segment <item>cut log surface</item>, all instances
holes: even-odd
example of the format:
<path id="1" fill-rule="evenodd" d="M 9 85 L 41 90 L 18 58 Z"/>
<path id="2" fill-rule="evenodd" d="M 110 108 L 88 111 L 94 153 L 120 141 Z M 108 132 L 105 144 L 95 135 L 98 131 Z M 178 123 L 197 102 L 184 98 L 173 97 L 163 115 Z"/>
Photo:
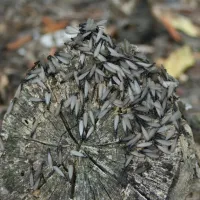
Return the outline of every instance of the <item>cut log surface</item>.
<path id="1" fill-rule="evenodd" d="M 157 100 L 147 106 L 150 97 L 164 100 L 161 88 L 155 75 L 160 76 L 164 73 L 162 69 L 149 68 L 148 62 L 140 63 L 135 57 L 131 63 L 127 52 L 120 60 L 112 58 L 109 62 L 102 61 L 103 57 L 120 56 L 122 52 L 112 49 L 112 43 L 108 40 L 110 47 L 99 56 L 99 44 L 103 46 L 104 42 L 96 44 L 95 48 L 90 50 L 94 52 L 94 58 L 88 53 L 90 45 L 81 49 L 82 54 L 69 46 L 61 53 L 49 58 L 48 63 L 39 63 L 31 70 L 26 79 L 17 90 L 15 97 L 11 103 L 5 116 L 0 137 L 0 200 L 30 200 L 34 199 L 49 200 L 111 200 L 183 200 L 188 196 L 190 185 L 197 177 L 198 167 L 192 132 L 186 121 L 180 118 L 178 111 L 171 112 L 171 107 L 176 107 L 172 96 L 167 101 L 165 108 L 168 112 L 164 114 Z M 101 42 L 106 36 L 97 32 L 91 43 L 97 41 L 99 36 Z M 87 21 L 88 32 L 96 31 L 93 22 Z M 172 88 L 168 85 L 171 80 L 164 83 L 168 92 L 163 94 L 168 96 Z M 76 35 L 77 29 L 68 27 L 67 31 Z M 140 66 L 140 72 L 135 77 L 130 75 Z M 122 62 L 123 72 L 119 70 L 118 62 Z M 170 128 L 175 133 L 165 135 Z M 145 80 L 143 75 L 138 78 L 148 68 Z M 163 126 L 164 120 L 173 122 Z M 151 89 L 153 83 L 149 79 L 155 80 L 154 89 Z M 149 93 L 145 88 L 148 81 L 149 87 Z M 129 80 L 135 87 L 128 86 Z M 160 116 L 158 121 L 153 117 Z M 123 89 L 121 82 L 125 85 Z M 128 101 L 126 94 L 129 94 Z M 66 59 L 70 60 L 69 64 Z M 96 62 L 95 66 L 92 62 Z"/>

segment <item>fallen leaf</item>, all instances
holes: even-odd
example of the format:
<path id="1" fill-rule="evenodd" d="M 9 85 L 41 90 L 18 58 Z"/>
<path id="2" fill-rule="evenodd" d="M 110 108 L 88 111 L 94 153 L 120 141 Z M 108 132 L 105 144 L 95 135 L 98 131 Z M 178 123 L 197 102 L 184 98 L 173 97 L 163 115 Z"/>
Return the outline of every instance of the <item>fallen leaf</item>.
<path id="1" fill-rule="evenodd" d="M 180 41 L 180 37 L 181 37 L 177 30 L 179 30 L 183 32 L 189 36 L 194 37 L 199 37 L 200 35 L 200 30 L 199 26 L 195 25 L 188 17 L 172 12 L 172 10 L 168 10 L 158 6 L 154 6 L 153 9 L 153 13 L 156 18 L 163 24 L 169 33 L 176 41 Z"/>
<path id="2" fill-rule="evenodd" d="M 166 69 L 169 74 L 174 77 L 177 78 L 182 74 L 185 70 L 194 65 L 195 61 L 195 59 L 190 47 L 188 46 L 184 46 L 180 48 L 171 53 L 167 59 L 158 59 L 156 63 L 158 64 L 162 64 Z"/>
<path id="3" fill-rule="evenodd" d="M 30 41 L 31 39 L 32 41 L 32 36 L 30 35 L 25 35 L 22 37 L 18 38 L 13 42 L 8 43 L 6 46 L 7 49 L 10 50 L 15 50 L 19 48 L 25 44 L 26 43 Z"/>
<path id="4" fill-rule="evenodd" d="M 179 30 L 180 30 L 186 34 L 192 37 L 196 37 L 200 36 L 200 29 L 192 23 L 190 19 L 182 16 L 176 16 L 178 17 L 174 17 L 172 21 L 171 19 L 172 25 L 173 27 Z"/>
<path id="5" fill-rule="evenodd" d="M 51 24 L 47 24 L 49 25 L 44 27 L 44 32 L 47 33 L 53 32 L 59 30 L 64 29 L 68 24 L 69 23 L 65 20 L 61 20 L 63 21 L 59 21 Z"/>
<path id="6" fill-rule="evenodd" d="M 173 22 L 166 17 L 161 17 L 160 19 L 163 24 L 173 39 L 178 42 L 182 40 L 181 37 L 181 36 L 173 26 L 172 23 Z"/>
<path id="7" fill-rule="evenodd" d="M 42 22 L 44 25 L 43 31 L 46 33 L 50 33 L 55 31 L 60 30 L 64 28 L 68 25 L 68 21 L 66 20 L 61 20 L 57 21 L 47 16 L 46 16 L 42 18 Z"/>
<path id="8" fill-rule="evenodd" d="M 55 22 L 52 18 L 48 16 L 44 16 L 42 19 L 42 23 L 47 26 L 50 24 L 55 23 Z"/>

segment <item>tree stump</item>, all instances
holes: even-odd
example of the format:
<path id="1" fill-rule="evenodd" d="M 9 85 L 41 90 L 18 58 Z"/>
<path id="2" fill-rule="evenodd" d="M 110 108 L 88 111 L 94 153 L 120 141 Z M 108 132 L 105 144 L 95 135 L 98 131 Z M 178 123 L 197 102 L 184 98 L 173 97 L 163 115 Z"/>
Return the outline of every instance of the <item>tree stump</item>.
<path id="1" fill-rule="evenodd" d="M 37 199 L 66 200 L 70 199 L 79 200 L 101 199 L 126 200 L 183 200 L 189 195 L 190 185 L 199 175 L 199 166 L 197 162 L 192 132 L 189 126 L 179 115 L 176 96 L 173 92 L 175 88 L 163 87 L 158 78 L 164 76 L 170 82 L 174 83 L 174 79 L 166 74 L 164 69 L 156 67 L 145 59 L 139 56 L 134 47 L 126 42 L 124 48 L 114 45 L 111 39 L 100 28 L 103 22 L 95 23 L 91 20 L 84 24 L 80 25 L 79 29 L 68 27 L 67 32 L 73 39 L 69 41 L 65 50 L 48 57 L 48 61 L 41 61 L 36 63 L 16 92 L 15 97 L 11 102 L 4 120 L 0 140 L 1 154 L 0 185 L 0 200 L 28 200 Z M 153 103 L 160 99 L 167 100 L 163 113 L 159 103 Z M 171 131 L 166 136 L 167 128 Z M 154 89 L 150 89 L 152 85 L 154 81 Z M 154 100 L 147 100 L 150 96 Z M 134 83 L 132 88 L 128 85 Z M 165 95 L 160 95 L 165 91 Z"/>

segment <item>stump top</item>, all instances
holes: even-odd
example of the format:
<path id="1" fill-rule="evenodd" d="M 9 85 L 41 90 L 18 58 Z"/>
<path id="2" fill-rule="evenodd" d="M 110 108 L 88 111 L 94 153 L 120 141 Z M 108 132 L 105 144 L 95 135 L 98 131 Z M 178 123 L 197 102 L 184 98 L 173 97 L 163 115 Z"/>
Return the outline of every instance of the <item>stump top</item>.
<path id="1" fill-rule="evenodd" d="M 71 38 L 63 52 L 58 52 L 53 56 L 49 56 L 46 62 L 42 60 L 36 63 L 16 92 L 15 97 L 11 102 L 4 120 L 1 135 L 1 166 L 0 175 L 1 199 L 47 199 L 75 199 L 79 200 L 98 199 L 126 199 L 157 200 L 169 198 L 173 199 L 180 187 L 177 183 L 186 183 L 192 173 L 192 168 L 195 164 L 195 153 L 190 147 L 193 142 L 191 132 L 186 130 L 187 125 L 181 118 L 181 114 L 178 108 L 175 90 L 177 83 L 163 68 L 158 68 L 137 52 L 134 46 L 125 41 L 123 45 L 117 45 L 103 32 L 102 25 L 104 21 L 95 24 L 93 20 L 89 20 L 78 28 L 69 27 L 65 30 Z M 189 165 L 184 175 L 187 179 L 179 179 L 179 174 Z"/>

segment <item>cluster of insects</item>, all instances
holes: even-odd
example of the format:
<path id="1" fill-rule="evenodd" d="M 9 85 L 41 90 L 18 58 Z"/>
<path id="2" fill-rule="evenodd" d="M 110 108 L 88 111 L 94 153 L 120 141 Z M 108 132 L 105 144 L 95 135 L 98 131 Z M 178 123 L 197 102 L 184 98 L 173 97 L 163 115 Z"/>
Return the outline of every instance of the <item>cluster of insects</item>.
<path id="1" fill-rule="evenodd" d="M 95 139 L 96 132 L 98 132 L 98 127 L 110 116 L 113 130 L 109 133 L 116 139 L 116 143 L 123 144 L 127 151 L 127 155 L 124 167 L 128 166 L 134 157 L 143 157 L 158 158 L 162 153 L 167 154 L 171 154 L 175 149 L 179 133 L 181 115 L 177 103 L 177 98 L 175 91 L 178 84 L 176 80 L 168 74 L 162 67 L 158 67 L 143 57 L 135 50 L 135 46 L 126 41 L 117 45 L 104 31 L 105 20 L 96 23 L 90 18 L 86 23 L 80 24 L 79 27 L 66 27 L 66 34 L 70 37 L 66 44 L 66 48 L 61 52 L 56 52 L 54 56 L 48 56 L 45 63 L 39 61 L 26 77 L 25 82 L 36 84 L 44 90 L 44 97 L 40 98 L 31 97 L 29 100 L 33 102 L 40 102 L 45 103 L 47 107 L 51 105 L 52 94 L 45 84 L 49 76 L 53 76 L 58 77 L 60 84 L 68 83 L 73 84 L 74 89 L 69 91 L 66 99 L 61 99 L 55 111 L 55 116 L 60 116 L 65 123 L 62 110 L 68 110 L 77 122 L 76 125 L 78 132 L 75 136 L 67 123 L 66 130 L 69 134 L 69 136 L 80 148 L 70 150 L 71 156 L 86 158 L 91 157 L 86 153 L 80 151 L 82 143 Z M 65 177 L 65 175 L 59 167 L 53 164 L 52 157 L 49 149 L 47 152 L 47 161 L 50 168 L 61 176 Z M 19 97 L 22 85 L 20 85 L 13 100 L 8 108 L 7 115 L 11 112 L 15 100 Z M 74 173 L 74 165 L 67 166 L 69 179 L 72 180 Z M 33 173 L 31 173 L 31 185 L 35 190 L 38 186 L 39 182 L 33 180 Z M 32 129 L 32 137 L 38 125 L 37 120 Z"/>

